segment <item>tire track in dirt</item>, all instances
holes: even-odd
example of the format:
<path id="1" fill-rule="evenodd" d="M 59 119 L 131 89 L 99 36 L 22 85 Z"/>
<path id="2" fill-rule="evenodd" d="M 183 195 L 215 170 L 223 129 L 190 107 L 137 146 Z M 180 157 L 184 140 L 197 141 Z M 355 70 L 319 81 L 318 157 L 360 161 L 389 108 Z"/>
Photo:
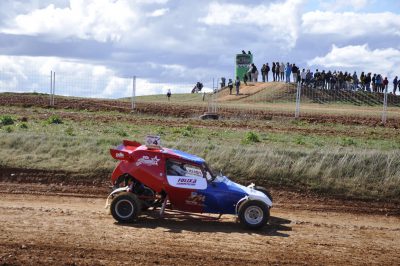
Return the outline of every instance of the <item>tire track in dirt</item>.
<path id="1" fill-rule="evenodd" d="M 224 216 L 218 221 L 199 219 L 192 216 L 168 213 L 164 219 L 158 218 L 156 213 L 150 212 L 146 215 L 142 215 L 136 223 L 125 225 L 116 224 L 104 208 L 104 199 L 78 197 L 2 193 L 0 205 L 0 264 L 49 265 L 110 265 L 133 264 L 152 265 L 156 264 L 181 265 L 227 265 L 304 264 L 331 264 L 350 265 L 369 264 L 394 265 L 400 261 L 399 245 L 400 233 L 400 218 L 383 215 L 340 213 L 333 211 L 311 211 L 306 208 L 288 209 L 285 204 L 275 206 L 272 211 L 271 223 L 260 231 L 248 231 L 241 228 L 231 216 Z"/>

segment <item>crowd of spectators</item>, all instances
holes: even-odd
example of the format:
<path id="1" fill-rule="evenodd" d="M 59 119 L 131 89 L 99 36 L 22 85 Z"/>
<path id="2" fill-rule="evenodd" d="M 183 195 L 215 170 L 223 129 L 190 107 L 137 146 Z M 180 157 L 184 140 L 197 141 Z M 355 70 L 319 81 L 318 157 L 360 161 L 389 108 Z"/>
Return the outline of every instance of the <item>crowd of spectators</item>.
<path id="1" fill-rule="evenodd" d="M 355 72 L 351 73 L 349 72 L 325 70 L 319 71 L 317 68 L 314 73 L 308 69 L 300 69 L 296 64 L 273 62 L 271 66 L 267 63 L 262 65 L 261 72 L 262 82 L 269 82 L 269 73 L 272 72 L 272 82 L 300 83 L 301 85 L 314 88 L 333 90 L 361 90 L 371 92 L 378 92 L 382 93 L 389 87 L 389 79 L 380 74 L 365 73 L 363 72 L 359 75 Z M 259 73 L 257 67 L 253 64 L 251 64 L 250 68 L 243 78 L 245 85 L 247 81 L 257 82 Z M 392 80 L 393 88 L 391 93 L 396 94 L 398 88 L 400 92 L 400 82 L 397 76 Z"/>

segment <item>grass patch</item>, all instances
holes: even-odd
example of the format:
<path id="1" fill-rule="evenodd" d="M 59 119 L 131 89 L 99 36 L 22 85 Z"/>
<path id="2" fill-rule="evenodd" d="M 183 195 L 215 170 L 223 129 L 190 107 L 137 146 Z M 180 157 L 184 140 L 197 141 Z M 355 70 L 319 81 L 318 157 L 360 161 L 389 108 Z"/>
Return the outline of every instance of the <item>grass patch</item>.
<path id="1" fill-rule="evenodd" d="M 380 127 L 351 126 L 331 124 L 294 123 L 290 121 L 220 121 L 223 125 L 205 121 L 199 123 L 192 119 L 188 119 L 135 115 L 133 124 L 131 114 L 120 114 L 119 120 L 103 120 L 104 116 L 114 117 L 116 113 L 101 113 L 102 119 L 90 119 L 97 114 L 83 111 L 78 113 L 83 119 L 76 121 L 65 120 L 57 126 L 48 126 L 43 130 L 43 117 L 48 114 L 49 110 L 37 108 L 30 108 L 28 114 L 22 114 L 29 119 L 17 126 L 9 125 L 0 127 L 0 165 L 7 167 L 14 167 L 72 171 L 81 174 L 111 173 L 116 164 L 109 154 L 109 148 L 120 144 L 123 138 L 127 138 L 142 142 L 147 134 L 161 135 L 163 146 L 178 149 L 204 157 L 213 169 L 220 170 L 233 179 L 243 184 L 254 183 L 267 186 L 283 186 L 315 191 L 322 193 L 372 199 L 389 199 L 394 200 L 400 198 L 400 138 L 396 129 Z M 27 110 L 19 107 L 0 107 L 0 111 L 11 117 L 17 117 Z M 62 117 L 62 113 L 70 110 L 50 110 L 57 117 Z"/>
<path id="2" fill-rule="evenodd" d="M 14 124 L 14 120 L 11 116 L 7 115 L 3 115 L 1 116 L 0 117 L 0 125 L 3 126 L 12 125 Z"/>

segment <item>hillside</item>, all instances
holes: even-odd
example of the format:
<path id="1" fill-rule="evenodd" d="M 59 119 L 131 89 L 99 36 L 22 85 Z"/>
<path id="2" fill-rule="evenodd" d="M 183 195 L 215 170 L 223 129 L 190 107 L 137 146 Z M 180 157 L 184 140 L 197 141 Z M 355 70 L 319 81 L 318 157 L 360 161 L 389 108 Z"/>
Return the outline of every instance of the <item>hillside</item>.
<path id="1" fill-rule="evenodd" d="M 217 98 L 219 102 L 236 102 L 251 103 L 274 102 L 288 102 L 295 101 L 297 88 L 296 88 L 295 84 L 288 84 L 279 82 L 260 83 L 248 83 L 248 86 L 242 84 L 239 95 L 235 95 L 235 88 L 230 96 L 229 92 L 229 88 L 226 87 L 219 91 Z M 318 89 L 303 87 L 301 93 L 301 101 L 303 102 L 323 104 L 332 103 L 348 104 L 361 106 L 362 105 L 371 106 L 382 105 L 384 98 L 384 93 L 371 93 L 363 91 L 331 90 Z M 388 105 L 400 107 L 400 97 L 392 94 L 388 94 Z"/>

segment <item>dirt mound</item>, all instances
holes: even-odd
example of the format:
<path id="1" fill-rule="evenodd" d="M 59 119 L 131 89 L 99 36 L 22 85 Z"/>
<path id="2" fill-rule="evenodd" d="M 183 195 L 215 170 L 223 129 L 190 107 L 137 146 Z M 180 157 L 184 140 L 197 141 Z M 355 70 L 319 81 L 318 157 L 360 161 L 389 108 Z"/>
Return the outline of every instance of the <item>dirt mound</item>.
<path id="1" fill-rule="evenodd" d="M 62 109 L 66 109 L 83 110 L 95 112 L 100 111 L 114 111 L 126 113 L 131 113 L 131 103 L 118 100 L 92 99 L 84 98 L 63 97 L 57 96 L 55 106 L 50 108 L 48 96 L 39 95 L 19 94 L 7 93 L 5 94 L 0 94 L 0 105 L 7 106 L 36 107 Z M 262 120 L 276 118 L 294 118 L 294 111 L 290 110 L 287 111 L 252 109 L 250 103 L 255 101 L 252 97 L 264 91 L 261 87 L 262 85 L 250 86 L 246 93 L 250 94 L 250 91 L 255 91 L 259 90 L 259 92 L 252 95 L 245 95 L 241 98 L 244 103 L 249 101 L 249 108 L 235 108 L 235 106 L 224 106 L 218 108 L 218 113 L 221 119 L 247 119 Z M 154 103 L 137 102 L 135 112 L 145 114 L 186 118 L 197 118 L 207 110 L 207 106 L 192 104 Z M 359 115 L 349 112 L 345 115 L 341 114 L 307 113 L 301 113 L 301 120 L 313 123 L 337 123 L 376 126 L 381 124 L 381 118 L 377 116 L 373 117 Z M 398 128 L 400 122 L 400 118 L 390 118 L 385 126 L 390 127 Z M 282 83 L 277 83 L 277 87 L 269 89 L 272 93 L 281 90 L 286 86 L 280 87 Z M 220 95 L 228 97 L 236 97 L 228 95 L 230 91 L 223 90 Z M 289 87 L 289 90 L 294 91 L 295 87 Z M 286 96 L 291 94 L 282 94 Z"/>

